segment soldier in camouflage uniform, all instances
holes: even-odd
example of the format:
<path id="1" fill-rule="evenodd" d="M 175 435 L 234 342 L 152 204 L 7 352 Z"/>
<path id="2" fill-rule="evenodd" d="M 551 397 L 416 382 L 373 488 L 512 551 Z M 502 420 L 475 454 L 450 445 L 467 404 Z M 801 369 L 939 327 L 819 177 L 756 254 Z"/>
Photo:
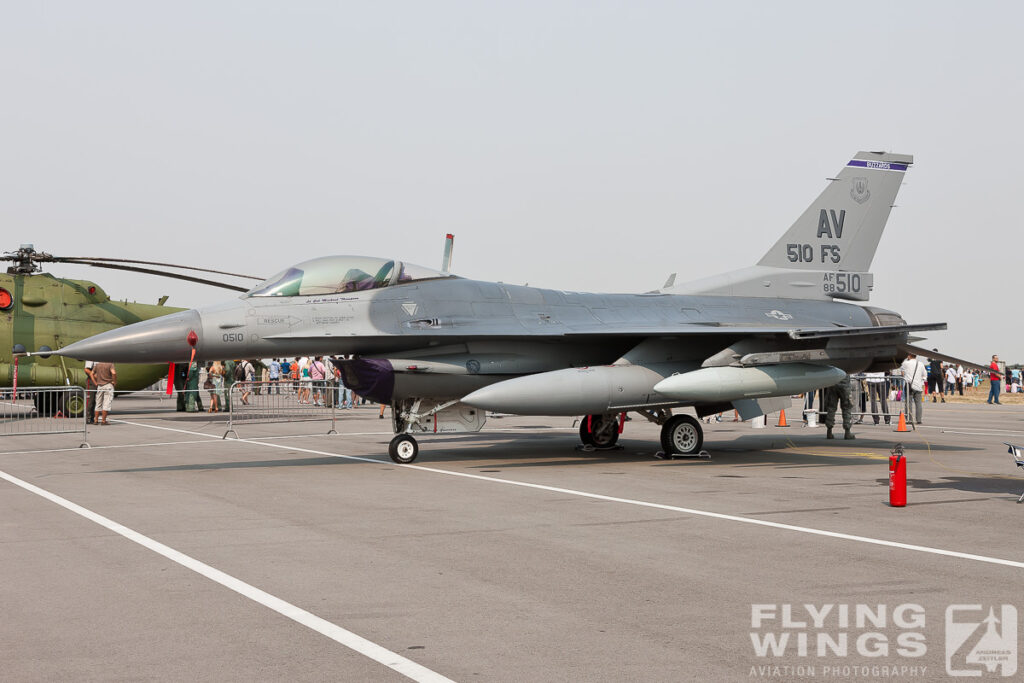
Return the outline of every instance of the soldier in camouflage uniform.
<path id="1" fill-rule="evenodd" d="M 174 387 L 177 391 L 177 399 L 176 412 L 203 412 L 203 407 L 199 391 L 199 371 L 197 363 L 175 363 Z"/>
<path id="2" fill-rule="evenodd" d="M 847 374 L 846 377 L 835 385 L 824 389 L 824 406 L 825 414 L 824 423 L 827 429 L 826 438 L 833 439 L 833 428 L 835 424 L 835 419 L 837 404 L 841 405 L 845 439 L 856 439 L 851 431 L 852 423 L 852 413 L 853 409 L 851 397 L 851 378 Z"/>

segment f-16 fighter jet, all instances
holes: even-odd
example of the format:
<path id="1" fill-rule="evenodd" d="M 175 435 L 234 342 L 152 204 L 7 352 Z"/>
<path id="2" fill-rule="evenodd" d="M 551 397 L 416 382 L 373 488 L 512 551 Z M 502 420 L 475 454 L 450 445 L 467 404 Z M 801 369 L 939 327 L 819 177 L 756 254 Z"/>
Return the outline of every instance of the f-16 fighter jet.
<path id="1" fill-rule="evenodd" d="M 488 411 L 526 415 L 582 416 L 580 434 L 585 444 L 613 447 L 628 411 L 661 425 L 661 445 L 668 454 L 696 454 L 704 442 L 700 422 L 689 414 L 672 414 L 678 408 L 693 407 L 698 417 L 734 409 L 746 420 L 790 406 L 790 395 L 834 385 L 848 373 L 893 369 L 905 357 L 911 332 L 946 329 L 944 324 L 909 325 L 898 313 L 866 305 L 874 279 L 868 270 L 912 156 L 877 152 L 858 152 L 756 265 L 715 277 L 636 294 L 595 294 L 477 281 L 387 258 L 340 256 L 316 258 L 285 269 L 236 299 L 123 327 L 69 345 L 59 353 L 73 358 L 140 363 L 183 361 L 194 347 L 198 360 L 309 355 L 335 355 L 344 383 L 361 395 L 392 406 L 395 435 L 388 452 L 396 462 L 411 463 L 418 455 L 417 435 L 481 430 Z"/>

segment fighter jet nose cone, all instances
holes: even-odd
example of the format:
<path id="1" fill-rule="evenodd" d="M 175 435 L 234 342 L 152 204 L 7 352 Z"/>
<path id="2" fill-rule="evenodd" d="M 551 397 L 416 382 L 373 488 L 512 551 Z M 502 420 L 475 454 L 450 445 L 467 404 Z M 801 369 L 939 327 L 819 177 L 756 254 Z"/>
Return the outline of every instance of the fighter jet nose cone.
<path id="1" fill-rule="evenodd" d="M 64 356 L 85 360 L 114 362 L 147 363 L 178 361 L 187 361 L 193 347 L 200 348 L 202 340 L 201 317 L 197 311 L 189 310 L 140 322 L 99 334 L 66 346 L 59 353 Z"/>

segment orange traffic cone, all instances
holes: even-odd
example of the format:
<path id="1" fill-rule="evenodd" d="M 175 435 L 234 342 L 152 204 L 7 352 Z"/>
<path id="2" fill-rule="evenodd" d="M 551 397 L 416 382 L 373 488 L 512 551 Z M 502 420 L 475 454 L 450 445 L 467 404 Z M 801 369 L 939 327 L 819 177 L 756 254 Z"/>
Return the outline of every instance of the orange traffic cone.
<path id="1" fill-rule="evenodd" d="M 897 428 L 894 430 L 897 432 L 906 432 L 910 431 L 907 427 L 907 425 L 904 413 L 901 410 L 899 417 Z"/>
<path id="2" fill-rule="evenodd" d="M 781 410 L 778 422 L 777 427 L 790 427 L 787 423 L 784 410 Z"/>

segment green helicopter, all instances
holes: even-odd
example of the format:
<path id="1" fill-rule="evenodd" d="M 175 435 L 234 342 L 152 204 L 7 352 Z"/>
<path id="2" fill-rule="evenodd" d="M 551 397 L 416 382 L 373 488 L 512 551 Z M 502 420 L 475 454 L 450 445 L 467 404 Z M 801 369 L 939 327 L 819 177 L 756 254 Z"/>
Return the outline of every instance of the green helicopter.
<path id="1" fill-rule="evenodd" d="M 47 355 L 48 351 L 62 348 L 73 342 L 122 326 L 185 310 L 178 307 L 165 306 L 166 295 L 154 305 L 114 300 L 98 285 L 92 281 L 61 278 L 42 271 L 42 262 L 68 263 L 131 271 L 185 280 L 238 291 L 247 291 L 244 287 L 181 274 L 130 265 L 139 264 L 199 271 L 257 280 L 262 278 L 195 267 L 136 260 L 90 257 L 56 257 L 44 252 L 37 252 L 31 244 L 24 244 L 16 251 L 0 255 L 0 261 L 13 261 L 6 273 L 0 273 L 0 387 L 14 387 L 16 371 L 18 387 L 86 386 L 84 361 Z M 118 392 L 129 392 L 144 389 L 167 375 L 168 367 L 164 364 L 117 364 Z M 51 413 L 60 410 L 69 415 L 80 415 L 85 407 L 80 396 L 57 400 L 35 392 L 33 397 L 40 412 Z"/>

